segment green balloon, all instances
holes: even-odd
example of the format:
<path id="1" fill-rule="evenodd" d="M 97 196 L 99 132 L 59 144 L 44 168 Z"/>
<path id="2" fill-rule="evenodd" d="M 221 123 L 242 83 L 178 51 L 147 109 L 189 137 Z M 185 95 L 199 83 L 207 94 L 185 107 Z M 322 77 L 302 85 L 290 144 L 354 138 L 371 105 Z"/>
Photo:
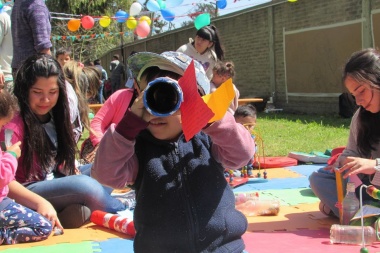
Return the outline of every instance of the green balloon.
<path id="1" fill-rule="evenodd" d="M 199 15 L 198 15 L 195 20 L 194 23 L 196 29 L 198 30 L 205 26 L 209 25 L 210 23 L 210 14 L 208 13 L 204 13 Z"/>

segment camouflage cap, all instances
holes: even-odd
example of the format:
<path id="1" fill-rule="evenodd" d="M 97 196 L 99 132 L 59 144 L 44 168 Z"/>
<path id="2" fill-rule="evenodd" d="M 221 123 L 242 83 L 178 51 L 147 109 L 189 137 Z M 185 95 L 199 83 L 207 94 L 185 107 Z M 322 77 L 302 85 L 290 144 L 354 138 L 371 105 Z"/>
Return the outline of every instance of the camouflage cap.
<path id="1" fill-rule="evenodd" d="M 139 81 L 141 76 L 147 68 L 151 67 L 156 66 L 164 70 L 171 71 L 180 75 L 182 75 L 193 59 L 187 55 L 180 52 L 171 51 L 167 51 L 160 54 L 149 52 L 139 52 L 127 58 L 127 63 L 132 72 L 134 77 Z M 206 95 L 210 93 L 210 82 L 206 75 L 203 67 L 198 61 L 194 60 L 195 69 L 196 75 L 196 79 L 199 86 L 201 86 Z"/>

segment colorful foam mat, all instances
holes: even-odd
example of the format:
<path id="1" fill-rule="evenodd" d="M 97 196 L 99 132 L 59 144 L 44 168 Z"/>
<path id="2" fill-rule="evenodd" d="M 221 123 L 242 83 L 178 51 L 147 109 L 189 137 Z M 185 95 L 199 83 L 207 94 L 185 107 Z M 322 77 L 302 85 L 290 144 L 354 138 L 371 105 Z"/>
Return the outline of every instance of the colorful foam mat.
<path id="1" fill-rule="evenodd" d="M 287 252 L 305 252 L 312 253 L 321 252 L 325 253 L 336 252 L 360 252 L 360 246 L 354 245 L 332 245 L 329 241 L 329 230 L 332 224 L 339 223 L 338 219 L 325 216 L 320 212 L 318 207 L 319 201 L 309 187 L 308 177 L 314 171 L 325 166 L 322 164 L 313 164 L 271 169 L 267 170 L 268 180 L 252 180 L 245 184 L 232 189 L 237 193 L 258 192 L 260 199 L 272 199 L 280 201 L 280 210 L 278 216 L 265 216 L 247 217 L 249 225 L 247 231 L 243 237 L 248 252 L 268 253 Z M 0 246 L 0 252 L 35 253 L 65 252 L 76 253 L 133 253 L 133 240 L 124 234 L 105 228 L 90 223 L 78 229 L 66 229 L 64 235 L 58 236 L 53 236 L 42 242 Z M 367 247 L 370 252 L 380 252 L 380 242 Z"/>

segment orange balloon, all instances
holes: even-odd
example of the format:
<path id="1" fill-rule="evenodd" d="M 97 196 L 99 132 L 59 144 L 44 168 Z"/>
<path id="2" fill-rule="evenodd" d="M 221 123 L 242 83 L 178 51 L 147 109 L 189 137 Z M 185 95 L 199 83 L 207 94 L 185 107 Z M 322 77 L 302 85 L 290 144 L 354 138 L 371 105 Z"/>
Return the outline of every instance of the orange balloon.
<path id="1" fill-rule="evenodd" d="M 80 27 L 81 22 L 80 19 L 73 19 L 69 20 L 69 21 L 67 25 L 68 30 L 72 32 L 73 32 L 77 31 Z"/>

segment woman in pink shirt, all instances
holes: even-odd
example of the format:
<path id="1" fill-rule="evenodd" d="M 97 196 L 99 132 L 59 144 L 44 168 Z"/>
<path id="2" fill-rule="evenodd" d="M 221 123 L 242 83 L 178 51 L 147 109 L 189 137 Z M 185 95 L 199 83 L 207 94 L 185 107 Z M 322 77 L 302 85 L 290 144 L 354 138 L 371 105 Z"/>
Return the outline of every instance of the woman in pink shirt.
<path id="1" fill-rule="evenodd" d="M 81 158 L 84 163 L 92 163 L 95 157 L 96 152 L 101 139 L 106 131 L 112 123 L 119 123 L 123 117 L 128 108 L 135 98 L 133 89 L 120 89 L 114 93 L 108 98 L 92 120 L 91 123 L 91 130 L 89 138 L 85 140 L 82 144 L 81 153 Z"/>

